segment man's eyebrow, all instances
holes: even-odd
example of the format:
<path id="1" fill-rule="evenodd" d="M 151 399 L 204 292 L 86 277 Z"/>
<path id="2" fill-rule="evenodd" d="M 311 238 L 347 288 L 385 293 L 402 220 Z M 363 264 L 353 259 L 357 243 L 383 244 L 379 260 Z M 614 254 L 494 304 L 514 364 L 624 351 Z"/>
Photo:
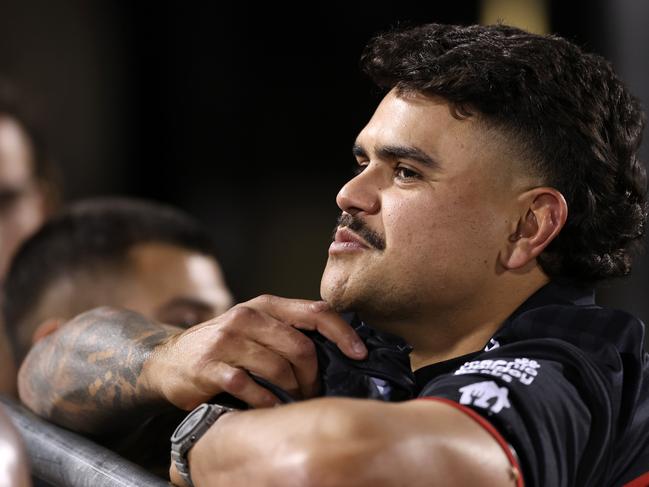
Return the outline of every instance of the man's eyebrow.
<path id="1" fill-rule="evenodd" d="M 388 145 L 386 146 L 381 146 L 376 149 L 377 157 L 384 159 L 406 159 L 415 161 L 431 169 L 439 169 L 439 163 L 419 148 L 411 146 Z M 357 157 L 367 157 L 367 152 L 360 144 L 355 143 L 352 148 L 353 155 Z"/>
<path id="2" fill-rule="evenodd" d="M 355 142 L 352 148 L 352 152 L 355 157 L 367 157 L 367 154 L 365 150 L 360 144 L 356 143 Z"/>
<path id="3" fill-rule="evenodd" d="M 385 159 L 406 159 L 415 161 L 431 169 L 439 169 L 439 163 L 437 162 L 422 150 L 416 147 L 410 146 L 405 146 L 389 145 L 377 148 L 376 152 L 379 157 Z"/>

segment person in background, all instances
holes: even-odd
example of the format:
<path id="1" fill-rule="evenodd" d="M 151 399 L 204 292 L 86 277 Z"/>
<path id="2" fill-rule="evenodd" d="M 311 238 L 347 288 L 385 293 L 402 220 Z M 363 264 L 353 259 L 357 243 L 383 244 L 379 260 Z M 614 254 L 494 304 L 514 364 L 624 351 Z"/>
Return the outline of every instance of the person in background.
<path id="1" fill-rule="evenodd" d="M 233 300 L 218 262 L 216 244 L 211 234 L 189 216 L 174 208 L 157 203 L 133 199 L 112 197 L 87 199 L 70 205 L 51 218 L 21 246 L 12 262 L 4 284 L 3 316 L 18 365 L 34 343 L 57 330 L 62 323 L 87 310 L 101 306 L 110 306 L 139 313 L 162 330 L 170 325 L 186 328 L 209 319 L 224 312 L 232 306 Z M 150 431 L 174 430 L 168 424 L 176 418 L 173 410 L 168 415 L 164 414 L 151 423 L 137 425 L 128 437 L 117 442 L 111 440 L 102 443 L 148 469 L 164 476 L 168 450 L 163 444 L 146 441 Z M 67 357 L 60 357 L 59 366 L 65 367 Z"/>
<path id="2" fill-rule="evenodd" d="M 135 311 L 160 324 L 190 327 L 222 313 L 231 307 L 233 300 L 218 263 L 216 245 L 211 235 L 189 216 L 174 208 L 156 203 L 126 198 L 95 198 L 74 203 L 50 219 L 20 247 L 12 263 L 4 284 L 5 301 L 2 314 L 19 364 L 34 342 L 56 330 L 60 324 L 89 309 L 101 306 L 113 306 Z"/>
<path id="3" fill-rule="evenodd" d="M 42 138 L 38 130 L 21 108 L 22 103 L 14 87 L 4 80 L 0 79 L 0 283 L 4 280 L 9 264 L 19 245 L 28 237 L 35 232 L 47 217 L 55 211 L 59 204 L 60 190 L 59 178 L 54 165 L 47 155 Z M 15 395 L 15 373 L 12 351 L 6 337 L 4 326 L 0 319 L 0 393 Z M 0 301 L 4 298 L 0 294 Z"/>

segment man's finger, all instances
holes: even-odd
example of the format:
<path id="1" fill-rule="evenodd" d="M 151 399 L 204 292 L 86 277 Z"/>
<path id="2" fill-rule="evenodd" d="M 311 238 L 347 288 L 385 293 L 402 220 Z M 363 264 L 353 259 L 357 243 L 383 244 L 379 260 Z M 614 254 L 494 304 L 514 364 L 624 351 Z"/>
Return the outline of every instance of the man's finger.
<path id="1" fill-rule="evenodd" d="M 298 386 L 300 395 L 304 398 L 315 397 L 319 392 L 319 385 L 317 355 L 313 342 L 305 335 L 291 326 L 283 323 L 267 315 L 270 319 L 257 325 L 251 324 L 249 328 L 249 336 L 262 346 L 267 348 L 285 359 L 292 366 L 292 370 Z M 292 392 L 282 384 L 274 381 L 268 375 L 268 369 L 262 369 L 258 372 L 252 368 L 242 364 L 243 367 L 260 376 L 268 379 L 275 384 L 284 388 L 288 392 Z"/>
<path id="2" fill-rule="evenodd" d="M 307 398 L 315 396 L 319 391 L 317 355 L 312 341 L 305 335 L 291 326 L 281 322 L 260 308 L 245 304 L 234 309 L 231 321 L 224 326 L 216 324 L 204 328 L 199 332 L 205 334 L 205 343 L 209 342 L 213 348 L 213 357 L 232 366 L 244 369 L 260 377 L 264 378 L 298 398 L 302 397 Z"/>
<path id="3" fill-rule="evenodd" d="M 235 367 L 229 365 L 221 362 L 215 365 L 214 370 L 206 370 L 206 373 L 213 375 L 215 381 L 223 392 L 226 392 L 255 408 L 273 407 L 282 403 L 272 392 L 256 383 L 245 370 Z"/>
<path id="4" fill-rule="evenodd" d="M 295 369 L 287 359 L 273 350 L 267 348 L 262 344 L 254 343 L 250 348 L 253 353 L 247 356 L 234 357 L 227 361 L 232 366 L 243 369 L 256 376 L 263 378 L 286 391 L 295 398 L 300 398 L 302 394 L 302 388 L 296 375 Z M 313 367 L 315 377 L 311 379 L 313 383 L 317 376 L 317 361 Z"/>
<path id="5" fill-rule="evenodd" d="M 302 329 L 315 330 L 336 344 L 344 354 L 353 359 L 363 359 L 367 354 L 367 349 L 352 327 L 335 312 L 319 302 L 306 300 L 290 299 L 275 296 L 265 295 L 249 301 L 250 305 L 262 310 L 284 323 Z"/>

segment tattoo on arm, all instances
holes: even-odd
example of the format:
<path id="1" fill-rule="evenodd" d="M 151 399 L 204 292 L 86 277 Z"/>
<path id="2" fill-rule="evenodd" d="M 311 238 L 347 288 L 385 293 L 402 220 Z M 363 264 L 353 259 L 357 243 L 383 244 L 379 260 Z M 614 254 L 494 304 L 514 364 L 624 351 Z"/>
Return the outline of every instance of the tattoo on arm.
<path id="1" fill-rule="evenodd" d="M 53 334 L 42 340 L 33 348 L 22 365 L 19 377 L 20 398 L 36 413 L 55 423 L 82 433 L 102 435 L 124 431 L 133 427 L 155 411 L 164 410 L 167 405 L 144 387 L 141 377 L 144 364 L 154 348 L 179 331 L 173 327 L 154 323 L 131 311 L 102 307 L 81 314 Z"/>

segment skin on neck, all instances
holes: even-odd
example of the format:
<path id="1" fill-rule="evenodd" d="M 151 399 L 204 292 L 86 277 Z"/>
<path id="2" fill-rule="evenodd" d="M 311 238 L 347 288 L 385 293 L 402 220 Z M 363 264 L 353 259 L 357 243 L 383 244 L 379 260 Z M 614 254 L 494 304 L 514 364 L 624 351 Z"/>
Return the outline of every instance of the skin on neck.
<path id="1" fill-rule="evenodd" d="M 367 321 L 379 329 L 400 336 L 415 348 L 410 356 L 413 370 L 484 349 L 489 340 L 496 332 L 507 318 L 528 298 L 547 283 L 549 279 L 536 263 L 529 265 L 527 270 L 518 274 L 505 276 L 500 286 L 496 286 L 477 297 L 475 301 L 465 306 L 434 310 L 421 314 L 419 319 L 399 320 L 385 320 L 368 318 Z"/>

